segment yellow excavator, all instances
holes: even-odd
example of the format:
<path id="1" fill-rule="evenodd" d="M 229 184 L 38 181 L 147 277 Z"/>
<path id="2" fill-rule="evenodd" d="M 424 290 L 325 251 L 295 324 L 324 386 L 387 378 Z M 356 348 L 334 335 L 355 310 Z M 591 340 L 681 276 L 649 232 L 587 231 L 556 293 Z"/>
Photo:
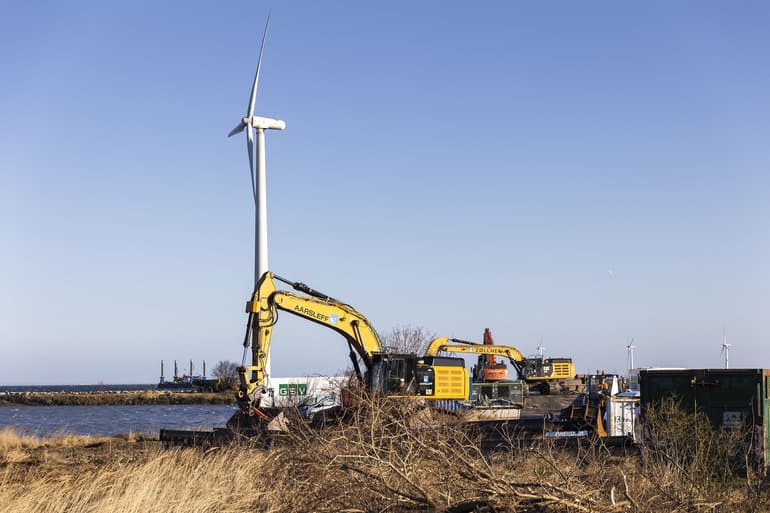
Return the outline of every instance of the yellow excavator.
<path id="1" fill-rule="evenodd" d="M 545 359 L 541 357 L 527 358 L 515 347 L 504 345 L 497 345 L 493 343 L 490 330 L 486 328 L 484 335 L 484 343 L 482 344 L 454 339 L 440 338 L 433 340 L 429 345 L 425 353 L 425 357 L 434 357 L 441 352 L 466 353 L 480 354 L 480 358 L 473 375 L 474 380 L 488 382 L 508 379 L 507 370 L 494 360 L 494 356 L 506 356 L 516 370 L 520 379 L 525 381 L 530 390 L 535 390 L 544 395 L 557 391 L 569 382 L 574 380 L 575 374 L 574 365 L 570 358 L 553 358 Z"/>
<path id="2" fill-rule="evenodd" d="M 522 366 L 526 359 L 519 350 L 511 346 L 503 345 L 482 344 L 478 343 L 449 338 L 437 338 L 431 342 L 425 352 L 425 357 L 435 357 L 441 352 L 464 353 L 469 353 L 483 355 L 495 355 L 507 357 L 516 370 L 521 372 Z M 507 378 L 507 372 L 506 375 L 496 374 L 494 380 Z M 483 380 L 491 380 L 485 374 L 483 376 Z M 482 379 L 480 375 L 478 379 Z"/>
<path id="3" fill-rule="evenodd" d="M 571 358 L 544 358 L 540 356 L 528 357 L 523 364 L 523 378 L 527 383 L 530 390 L 538 390 L 540 394 L 545 395 L 563 390 L 569 391 L 579 386 L 580 380 L 576 379 L 575 367 Z"/>
<path id="4" fill-rule="evenodd" d="M 259 280 L 252 297 L 245 307 L 248 315 L 246 335 L 244 341 L 244 363 L 247 349 L 251 345 L 252 364 L 239 367 L 240 385 L 238 400 L 242 414 L 262 416 L 260 400 L 266 389 L 266 366 L 274 327 L 278 320 L 278 311 L 287 312 L 330 329 L 340 334 L 347 344 L 355 375 L 360 382 L 373 392 L 387 396 L 419 398 L 427 400 L 466 400 L 469 395 L 469 375 L 462 358 L 453 358 L 384 352 L 378 335 L 369 320 L 350 305 L 309 287 L 303 283 L 291 281 L 267 271 Z M 294 291 L 278 289 L 277 281 L 289 285 Z M 364 364 L 363 373 L 359 360 Z"/>

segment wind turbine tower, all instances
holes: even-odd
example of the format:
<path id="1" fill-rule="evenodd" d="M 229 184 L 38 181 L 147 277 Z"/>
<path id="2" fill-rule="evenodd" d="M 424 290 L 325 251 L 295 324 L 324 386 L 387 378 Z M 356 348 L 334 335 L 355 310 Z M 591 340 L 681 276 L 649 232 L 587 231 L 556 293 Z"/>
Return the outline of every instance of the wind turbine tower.
<path id="1" fill-rule="evenodd" d="M 724 356 L 725 362 L 725 369 L 729 369 L 729 350 L 732 344 L 728 343 L 727 340 L 726 334 L 726 330 L 724 331 L 722 349 L 721 351 Z"/>
<path id="2" fill-rule="evenodd" d="M 634 367 L 634 350 L 637 348 L 634 344 L 634 338 L 631 338 L 630 341 L 626 347 L 628 352 L 627 361 L 628 368 L 629 374 L 633 371 Z"/>
<path id="3" fill-rule="evenodd" d="M 268 272 L 267 213 L 266 173 L 265 150 L 265 130 L 283 130 L 287 126 L 283 120 L 264 117 L 254 115 L 262 57 L 270 20 L 270 12 L 267 19 L 262 39 L 256 70 L 246 114 L 234 129 L 229 132 L 228 138 L 245 130 L 253 198 L 255 209 L 255 240 L 254 263 L 254 283 L 255 287 L 261 276 Z M 258 337 L 259 330 L 252 328 L 251 333 L 252 338 L 251 343 L 256 346 L 259 342 Z M 265 373 L 269 380 L 270 372 L 270 355 L 265 364 Z M 256 153 L 257 159 L 256 170 L 254 164 L 254 132 L 256 132 Z"/>
<path id="4" fill-rule="evenodd" d="M 287 126 L 283 120 L 254 116 L 254 111 L 263 52 L 270 19 L 269 13 L 268 15 L 261 44 L 257 66 L 246 114 L 239 123 L 227 136 L 230 137 L 239 133 L 246 129 L 246 138 L 253 197 L 255 208 L 255 247 L 254 280 L 255 286 L 259 279 L 268 269 L 267 218 L 265 145 L 265 129 L 282 130 Z M 254 165 L 254 134 L 256 130 L 256 154 L 257 158 L 256 171 Z"/>

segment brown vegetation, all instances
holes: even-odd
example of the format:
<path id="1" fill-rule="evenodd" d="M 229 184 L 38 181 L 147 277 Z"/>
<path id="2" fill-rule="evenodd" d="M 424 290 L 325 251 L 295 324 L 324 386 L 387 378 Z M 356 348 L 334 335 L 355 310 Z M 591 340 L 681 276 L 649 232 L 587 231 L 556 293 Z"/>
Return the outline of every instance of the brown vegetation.
<path id="1" fill-rule="evenodd" d="M 235 404 L 235 394 L 231 392 L 215 393 L 181 392 L 156 390 L 148 390 L 144 391 L 106 392 L 42 392 L 8 393 L 0 396 L 0 406 L 5 406 L 13 404 L 36 406 L 84 405 L 90 406 L 105 405 L 146 405 L 169 404 Z"/>
<path id="2" fill-rule="evenodd" d="M 544 443 L 524 444 L 512 436 L 504 450 L 480 451 L 477 436 L 449 423 L 435 424 L 428 415 L 389 401 L 363 406 L 349 421 L 313 431 L 295 420 L 290 437 L 267 450 L 248 444 L 206 449 L 176 448 L 163 450 L 158 442 L 133 439 L 34 439 L 6 431 L 0 433 L 0 513 L 78 512 L 279 512 L 283 511 L 358 512 L 440 511 L 449 513 L 472 512 L 673 512 L 768 511 L 770 501 L 759 476 L 744 464 L 727 436 L 668 413 L 657 418 L 669 420 L 650 429 L 658 438 L 631 456 L 595 444 L 583 443 L 567 449 Z M 696 445 L 687 443 L 694 435 L 700 440 Z M 717 450 L 715 443 L 734 450 Z"/>
<path id="3" fill-rule="evenodd" d="M 379 334 L 383 348 L 387 348 L 387 352 L 400 353 L 414 353 L 419 355 L 424 353 L 432 339 L 436 338 L 436 334 L 421 326 L 414 327 L 408 325 L 394 327 L 388 332 Z"/>

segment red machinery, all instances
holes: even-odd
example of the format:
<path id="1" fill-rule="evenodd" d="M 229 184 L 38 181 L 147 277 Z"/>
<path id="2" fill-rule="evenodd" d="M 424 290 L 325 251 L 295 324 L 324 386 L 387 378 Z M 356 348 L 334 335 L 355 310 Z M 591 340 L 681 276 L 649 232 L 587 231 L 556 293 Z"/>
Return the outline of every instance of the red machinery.
<path id="1" fill-rule="evenodd" d="M 478 361 L 474 378 L 475 380 L 488 382 L 495 381 L 504 381 L 508 379 L 508 370 L 506 364 L 502 362 L 497 363 L 495 354 L 483 354 L 478 357 Z M 484 345 L 495 345 L 489 328 L 485 328 L 483 339 Z"/>

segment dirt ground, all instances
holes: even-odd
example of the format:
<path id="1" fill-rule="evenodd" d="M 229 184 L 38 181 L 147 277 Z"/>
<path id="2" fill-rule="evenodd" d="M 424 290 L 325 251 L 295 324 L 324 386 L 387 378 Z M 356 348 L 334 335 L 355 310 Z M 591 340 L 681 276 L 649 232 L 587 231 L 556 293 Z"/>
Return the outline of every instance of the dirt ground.
<path id="1" fill-rule="evenodd" d="M 526 397 L 524 407 L 521 413 L 524 416 L 544 415 L 548 413 L 557 413 L 571 404 L 579 397 L 577 394 L 559 394 L 555 395 L 530 395 Z"/>

